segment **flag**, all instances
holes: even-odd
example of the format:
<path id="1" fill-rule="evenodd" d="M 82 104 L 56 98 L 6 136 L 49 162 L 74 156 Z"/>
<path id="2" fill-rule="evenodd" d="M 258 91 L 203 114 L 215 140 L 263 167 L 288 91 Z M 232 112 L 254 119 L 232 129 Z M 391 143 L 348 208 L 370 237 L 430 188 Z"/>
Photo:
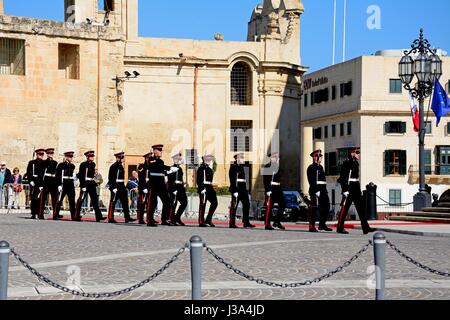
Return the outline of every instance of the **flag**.
<path id="1" fill-rule="evenodd" d="M 445 90 L 441 85 L 438 80 L 439 79 L 436 79 L 432 103 L 432 109 L 436 116 L 437 120 L 437 126 L 439 125 L 441 118 L 441 117 L 445 116 L 450 113 L 450 100 Z"/>
<path id="2" fill-rule="evenodd" d="M 410 101 L 410 105 L 413 123 L 414 125 L 414 130 L 415 132 L 419 132 L 419 111 L 415 100 L 410 93 L 409 95 Z"/>

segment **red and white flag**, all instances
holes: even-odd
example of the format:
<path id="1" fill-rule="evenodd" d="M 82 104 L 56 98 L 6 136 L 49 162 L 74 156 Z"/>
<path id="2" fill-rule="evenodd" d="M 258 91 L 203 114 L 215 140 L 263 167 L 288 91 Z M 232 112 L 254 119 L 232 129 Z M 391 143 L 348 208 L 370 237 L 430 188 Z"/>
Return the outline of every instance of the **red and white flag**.
<path id="1" fill-rule="evenodd" d="M 411 96 L 413 95 L 409 94 L 410 102 L 411 113 L 414 126 L 414 130 L 415 132 L 419 132 L 419 126 L 420 128 L 419 121 L 419 112 L 415 99 Z"/>

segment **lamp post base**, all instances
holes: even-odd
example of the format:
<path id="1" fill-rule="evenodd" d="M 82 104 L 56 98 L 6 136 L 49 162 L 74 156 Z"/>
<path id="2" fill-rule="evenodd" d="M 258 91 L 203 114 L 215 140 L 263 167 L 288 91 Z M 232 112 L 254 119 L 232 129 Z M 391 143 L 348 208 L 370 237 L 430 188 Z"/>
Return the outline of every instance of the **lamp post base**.
<path id="1" fill-rule="evenodd" d="M 419 212 L 422 211 L 423 208 L 428 208 L 432 206 L 432 201 L 431 196 L 429 193 L 425 192 L 418 192 L 414 197 L 414 210 L 415 212 Z"/>

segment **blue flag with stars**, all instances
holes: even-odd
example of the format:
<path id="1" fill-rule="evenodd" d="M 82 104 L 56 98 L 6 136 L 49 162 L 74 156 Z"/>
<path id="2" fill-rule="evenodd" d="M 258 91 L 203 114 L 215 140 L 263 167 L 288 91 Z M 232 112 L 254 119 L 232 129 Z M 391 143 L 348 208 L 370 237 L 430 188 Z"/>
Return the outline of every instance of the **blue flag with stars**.
<path id="1" fill-rule="evenodd" d="M 434 92 L 432 103 L 432 109 L 436 116 L 437 120 L 437 126 L 438 126 L 442 117 L 445 116 L 450 113 L 450 97 L 449 99 L 445 90 L 441 85 L 437 79 L 436 78 Z"/>

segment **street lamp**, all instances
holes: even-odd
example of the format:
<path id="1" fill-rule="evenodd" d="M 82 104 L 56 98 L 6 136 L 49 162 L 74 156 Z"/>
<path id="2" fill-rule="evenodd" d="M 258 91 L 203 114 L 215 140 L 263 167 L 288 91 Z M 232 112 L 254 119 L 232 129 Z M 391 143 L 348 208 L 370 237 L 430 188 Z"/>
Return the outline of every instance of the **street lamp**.
<path id="1" fill-rule="evenodd" d="M 399 63 L 399 75 L 405 89 L 410 92 L 412 97 L 417 98 L 419 102 L 419 116 L 420 120 L 419 135 L 419 177 L 420 185 L 419 192 L 414 197 L 414 211 L 420 211 L 426 207 L 431 207 L 431 195 L 427 193 L 425 182 L 425 137 L 426 131 L 424 119 L 424 100 L 432 94 L 434 82 L 442 76 L 442 62 L 436 52 L 436 49 L 432 49 L 428 40 L 423 37 L 423 29 L 420 29 L 419 39 L 416 39 L 411 46 L 411 50 L 405 52 Z M 415 75 L 418 81 L 412 88 L 411 85 Z"/>

